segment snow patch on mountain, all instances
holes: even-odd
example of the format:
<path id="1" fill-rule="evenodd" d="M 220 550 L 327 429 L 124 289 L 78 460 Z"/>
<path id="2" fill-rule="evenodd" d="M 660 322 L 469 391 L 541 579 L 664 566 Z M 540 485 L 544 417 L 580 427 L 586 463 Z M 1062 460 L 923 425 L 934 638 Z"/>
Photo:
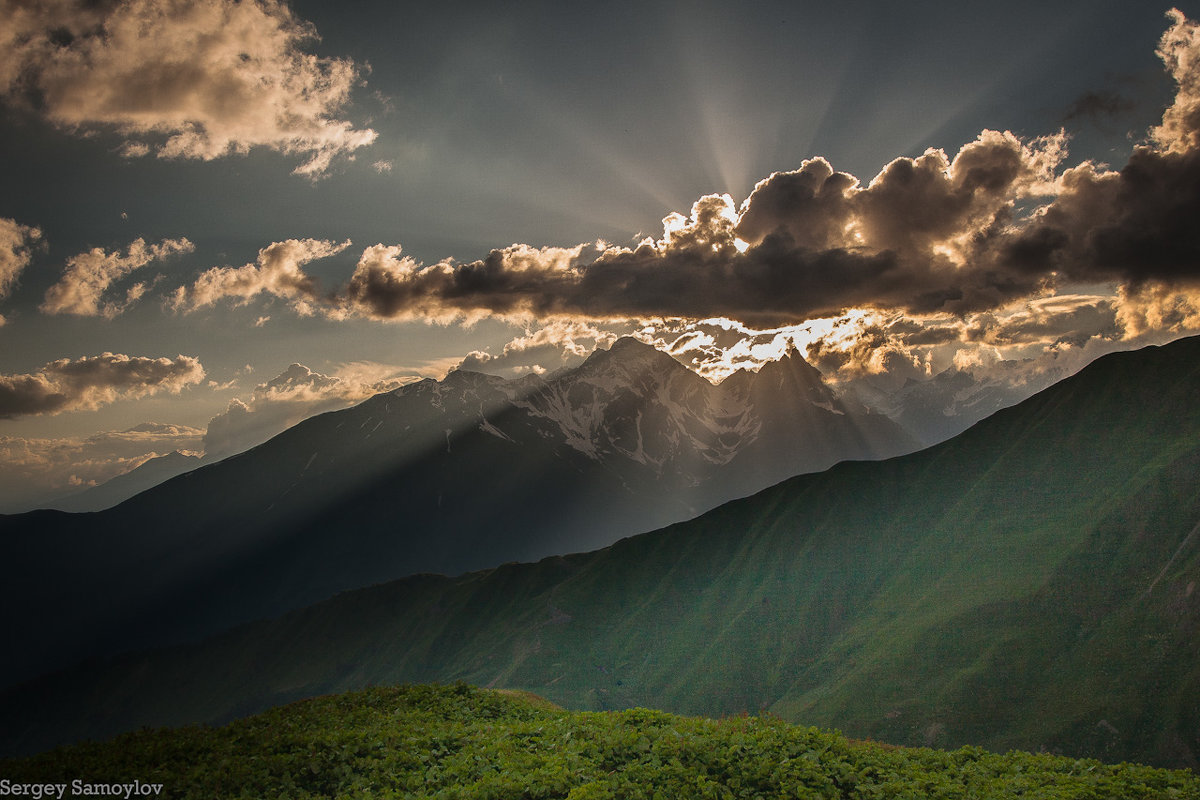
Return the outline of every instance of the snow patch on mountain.
<path id="1" fill-rule="evenodd" d="M 481 410 L 479 430 L 506 441 L 516 443 L 513 439 L 506 434 L 486 419 L 483 415 Z"/>

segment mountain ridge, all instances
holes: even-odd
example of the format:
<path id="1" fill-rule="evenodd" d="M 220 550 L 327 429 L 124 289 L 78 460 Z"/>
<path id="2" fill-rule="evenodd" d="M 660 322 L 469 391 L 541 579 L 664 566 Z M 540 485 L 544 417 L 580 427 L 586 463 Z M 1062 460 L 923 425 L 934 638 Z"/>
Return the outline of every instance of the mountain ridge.
<path id="1" fill-rule="evenodd" d="M 598 709 L 653 706 L 679 713 L 731 714 L 767 710 L 794 721 L 840 728 L 849 735 L 903 744 L 1026 749 L 1197 768 L 1200 743 L 1200 551 L 1194 531 L 1200 516 L 1200 410 L 1191 400 L 1200 389 L 1200 338 L 1103 358 L 1073 377 L 933 448 L 883 461 L 847 461 L 823 472 L 797 476 L 700 516 L 587 553 L 505 565 L 452 578 L 425 575 L 365 588 L 189 646 L 132 655 L 0 695 L 0 709 L 15 725 L 5 746 L 186 721 L 221 721 L 293 699 L 381 683 L 452 680 L 531 690 L 567 707 Z"/>
<path id="2" fill-rule="evenodd" d="M 349 409 L 317 415 L 251 450 L 174 478 L 105 512 L 84 516 L 43 514 L 0 518 L 0 554 L 20 570 L 0 591 L 18 654 L 5 663 L 0 685 L 90 655 L 186 639 L 316 602 L 337 592 L 424 571 L 454 574 L 510 561 L 601 547 L 622 535 L 661 526 L 794 473 L 818 469 L 846 457 L 879 457 L 916 446 L 889 420 L 864 414 L 835 414 L 798 398 L 778 398 L 766 390 L 735 398 L 650 346 L 632 340 L 591 356 L 581 367 L 555 376 L 513 380 L 454 370 L 441 381 L 424 380 L 368 399 Z M 38 610 L 33 617 L 16 612 L 22 602 Z"/>

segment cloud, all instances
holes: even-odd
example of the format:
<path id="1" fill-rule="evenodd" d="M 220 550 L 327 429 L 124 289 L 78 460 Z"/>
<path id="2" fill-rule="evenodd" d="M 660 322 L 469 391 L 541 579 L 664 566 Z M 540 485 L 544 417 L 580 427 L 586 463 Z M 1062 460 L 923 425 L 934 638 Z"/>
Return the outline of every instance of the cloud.
<path id="1" fill-rule="evenodd" d="M 14 288 L 21 273 L 29 264 L 32 258 L 31 249 L 41 238 L 42 234 L 39 228 L 22 225 L 11 219 L 0 218 L 0 300 L 9 296 Z"/>
<path id="2" fill-rule="evenodd" d="M 850 309 L 900 310 L 910 315 L 948 313 L 961 316 L 996 309 L 1076 283 L 1112 282 L 1135 293 L 1141 285 L 1194 283 L 1200 270 L 1200 146 L 1200 39 L 1196 25 L 1174 11 L 1158 52 L 1179 86 L 1175 101 L 1123 169 L 1115 172 L 1088 162 L 1058 173 L 1067 151 L 1063 133 L 1024 140 L 1008 132 L 985 131 L 951 157 L 939 149 L 890 162 L 867 185 L 818 158 L 764 179 L 738 208 L 727 194 L 701 197 L 688 214 L 665 217 L 662 237 L 630 248 L 589 245 L 567 248 L 506 247 L 476 262 L 423 265 L 402 255 L 399 245 L 379 245 L 365 252 L 342 300 L 345 311 L 378 319 L 579 318 L 606 320 L 658 317 L 727 318 L 764 328 L 835 315 Z"/>
<path id="3" fill-rule="evenodd" d="M 1087 162 L 1065 172 L 1059 180 L 1057 196 L 1022 229 L 1006 233 L 989 244 L 987 254 L 999 270 L 1030 275 L 1053 274 L 1061 280 L 1117 282 L 1127 294 L 1200 284 L 1200 232 L 1194 222 L 1200 215 L 1200 27 L 1174 9 L 1168 14 L 1173 24 L 1162 37 L 1158 52 L 1178 86 L 1174 100 L 1164 113 L 1161 124 L 1151 129 L 1148 143 L 1136 147 L 1128 163 L 1120 171 L 1111 171 Z"/>
<path id="4" fill-rule="evenodd" d="M 51 361 L 32 374 L 0 375 L 0 419 L 33 414 L 49 414 L 78 410 L 90 410 L 123 399 L 131 399 L 163 392 L 178 393 L 185 387 L 199 382 L 206 374 L 197 358 L 181 355 L 173 359 L 143 357 L 105 353 L 99 356 Z"/>
<path id="5" fill-rule="evenodd" d="M 219 459 L 245 450 L 266 440 L 299 422 L 318 413 L 344 408 L 379 393 L 390 391 L 416 379 L 413 375 L 403 374 L 394 367 L 366 362 L 352 362 L 331 375 L 316 372 L 301 364 L 293 364 L 277 376 L 256 386 L 248 400 L 234 398 L 223 412 L 210 420 L 203 440 L 206 460 Z"/>
<path id="6" fill-rule="evenodd" d="M 174 295 L 173 304 L 176 309 L 193 311 L 227 298 L 234 298 L 243 303 L 262 293 L 286 299 L 301 314 L 312 314 L 315 305 L 324 302 L 315 280 L 303 272 L 302 267 L 309 262 L 339 253 L 350 245 L 349 239 L 339 244 L 331 241 L 308 239 L 290 239 L 283 242 L 276 242 L 260 250 L 255 262 L 239 267 L 220 267 L 207 270 L 189 287 L 180 287 Z"/>
<path id="7" fill-rule="evenodd" d="M 777 324 L 831 314 L 856 306 L 901 307 L 917 313 L 992 307 L 1041 288 L 1043 276 L 1002 275 L 971 269 L 967 262 L 976 240 L 1011 220 L 1017 201 L 1052 189 L 1054 169 L 1065 153 L 1062 135 L 1023 142 L 1012 134 L 987 131 L 952 158 L 935 149 L 916 159 L 895 159 L 866 187 L 821 159 L 810 160 L 794 173 L 778 173 L 761 182 L 739 210 L 727 194 L 700 197 L 687 216 L 675 213 L 663 219 L 663 237 L 628 248 L 595 243 L 570 248 L 511 245 L 474 262 L 424 265 L 403 254 L 400 245 L 377 245 L 365 250 L 347 287 L 339 296 L 340 312 L 378 319 L 473 320 L 488 316 L 519 320 L 569 317 L 608 320 L 653 317 L 726 317 L 750 323 Z"/>
<path id="8" fill-rule="evenodd" d="M 1125 346 L 1126 332 L 1119 320 L 1114 297 L 1094 295 L 1061 295 L 1014 302 L 998 309 L 969 315 L 936 315 L 916 317 L 896 312 L 874 312 L 843 320 L 807 344 L 808 358 L 835 382 L 865 375 L 891 375 L 900 381 L 910 378 L 922 379 L 955 365 L 1035 360 L 1066 348 L 1083 347 L 1099 341 L 1109 350 Z"/>
<path id="9" fill-rule="evenodd" d="M 1105 171 L 1088 163 L 1067 171 L 1062 177 L 1060 194 L 1024 229 L 996 238 L 985 255 L 1004 273 L 1038 278 L 1053 275 L 1060 281 L 1092 282 L 1111 281 L 1134 291 L 1147 284 L 1196 284 L 1200 276 L 1200 233 L 1194 223 L 1200 213 L 1200 151 L 1165 153 L 1139 146 L 1120 172 Z"/>
<path id="10" fill-rule="evenodd" d="M 81 133 L 110 128 L 125 137 L 123 153 L 133 158 L 154 152 L 158 157 L 209 160 L 262 147 L 305 159 L 293 172 L 312 177 L 322 175 L 337 156 L 347 156 L 374 141 L 377 133 L 336 117 L 361 78 L 352 60 L 314 56 L 303 49 L 318 38 L 314 26 L 295 17 L 286 4 L 277 0 L 129 0 L 120 3 L 49 0 L 37 3 L 5 2 L 6 30 L 0 34 L 0 93 L 13 102 L 27 102 L 60 127 Z"/>
<path id="11" fill-rule="evenodd" d="M 580 245 L 573 248 L 537 248 L 517 244 L 503 250 L 494 250 L 485 260 L 467 264 L 441 263 L 425 266 L 402 254 L 401 246 L 380 244 L 365 249 L 341 301 L 346 312 L 374 319 L 422 319 L 434 321 L 471 320 L 485 316 L 542 317 L 552 310 L 541 305 L 577 291 L 585 251 L 595 251 L 595 246 Z"/>
<path id="12" fill-rule="evenodd" d="M 1048 297 L 1029 301 L 1002 314 L 983 313 L 966 320 L 963 328 L 964 340 L 998 346 L 1027 345 L 1053 347 L 1064 343 L 1079 346 L 1094 338 L 1117 340 L 1123 338 L 1125 332 L 1118 319 L 1117 306 L 1112 297 L 1073 295 Z"/>
<path id="13" fill-rule="evenodd" d="M 1136 290 L 1121 290 L 1114 305 L 1117 322 L 1129 337 L 1140 338 L 1188 334 L 1200 331 L 1200 289 L 1175 289 L 1161 285 L 1140 287 Z"/>
<path id="14" fill-rule="evenodd" d="M 1159 148 L 1168 153 L 1184 153 L 1200 150 L 1200 25 L 1187 19 L 1179 10 L 1173 9 L 1166 14 L 1173 23 L 1162 37 L 1156 51 L 1178 86 L 1173 104 L 1164 112 L 1162 123 L 1151 130 L 1151 138 Z"/>
<path id="15" fill-rule="evenodd" d="M 847 226 L 852 212 L 851 197 L 860 182 L 854 176 L 834 170 L 826 160 L 820 157 L 805 161 L 799 170 L 775 173 L 757 184 L 750 198 L 744 203 L 740 218 L 736 220 L 739 234 L 745 241 L 758 243 L 770 235 L 786 235 L 795 246 L 816 250 L 847 245 Z"/>
<path id="16" fill-rule="evenodd" d="M 839 316 L 813 319 L 792 325 L 758 328 L 727 318 L 646 320 L 639 329 L 625 330 L 654 345 L 715 383 L 741 369 L 756 370 L 794 345 L 835 385 L 870 376 L 897 388 L 909 379 L 924 380 L 950 367 L 996 365 L 994 378 L 1006 381 L 1040 368 L 1032 364 L 1052 361 L 1062 366 L 1065 353 L 1097 355 L 1136 344 L 1158 343 L 1184 333 L 1200 332 L 1200 295 L 1174 293 L 1153 298 L 1084 294 L 1067 294 L 1016 301 L 1000 308 L 966 315 L 947 314 L 915 315 L 899 311 L 855 310 Z M 1023 370 L 1010 369 L 1014 362 L 1032 365 Z M 1083 358 L 1072 362 L 1074 370 L 1086 363 Z"/>
<path id="17" fill-rule="evenodd" d="M 300 313 L 382 320 L 470 323 L 490 316 L 524 326 L 591 325 L 605 331 L 652 320 L 663 342 L 714 376 L 756 362 L 790 336 L 804 342 L 824 341 L 820 352 L 851 369 L 884 369 L 889 363 L 926 371 L 951 362 L 958 346 L 1041 348 L 1133 335 L 1156 322 L 1189 327 L 1192 291 L 1200 282 L 1200 98 L 1200 28 L 1175 11 L 1157 50 L 1177 86 L 1176 99 L 1120 171 L 1087 161 L 1064 170 L 1068 137 L 1062 132 L 1031 139 L 989 129 L 951 154 L 938 149 L 891 161 L 866 183 L 817 157 L 760 181 L 740 206 L 728 195 L 705 195 L 687 213 L 665 216 L 661 235 L 624 247 L 599 241 L 565 248 L 511 244 L 470 263 L 447 259 L 427 265 L 405 254 L 399 244 L 377 244 L 364 249 L 346 285 L 323 294 L 303 265 L 349 245 L 310 240 L 277 243 L 264 250 L 257 265 L 211 271 L 178 296 L 181 307 L 194 308 L 227 296 L 247 300 L 261 291 L 285 299 Z M 561 356 L 547 332 L 544 340 L 514 341 L 501 353 L 473 353 L 462 366 L 514 371 L 546 368 Z M 735 329 L 692 327 L 696 320 L 726 320 L 745 329 L 733 356 L 709 360 Z M 1064 310 L 1065 298 L 1085 292 L 1109 291 L 1109 298 Z M 841 330 L 869 337 L 859 355 L 841 344 Z"/>
<path id="18" fill-rule="evenodd" d="M 143 239 L 139 238 L 132 242 L 123 254 L 119 252 L 108 253 L 100 247 L 71 257 L 61 279 L 48 290 L 40 309 L 47 314 L 71 314 L 83 316 L 102 316 L 110 319 L 121 313 L 144 294 L 148 284 L 140 282 L 127 289 L 122 300 L 104 300 L 104 296 L 113 283 L 132 272 L 153 262 L 162 260 L 176 254 L 192 252 L 195 246 L 185 238 L 174 240 L 167 239 L 158 244 L 148 246 Z"/>
<path id="19" fill-rule="evenodd" d="M 1103 119 L 1118 117 L 1132 110 L 1136 106 L 1131 100 L 1111 90 L 1089 90 L 1072 102 L 1063 118 L 1065 122 L 1086 118 L 1095 121 Z"/>
<path id="20" fill-rule="evenodd" d="M 592 352 L 598 348 L 608 347 L 627 331 L 619 332 L 580 322 L 551 322 L 506 343 L 498 354 L 482 351 L 473 351 L 458 364 L 458 369 L 480 372 L 508 377 L 531 373 L 542 374 L 581 363 Z"/>
<path id="21" fill-rule="evenodd" d="M 126 430 L 101 432 L 87 437 L 33 438 L 0 436 L 0 507 L 7 513 L 24 510 L 70 490 L 98 484 L 130 471 L 150 459 L 177 451 L 193 453 L 202 446 L 203 431 L 186 426 L 160 423 L 145 423 Z"/>

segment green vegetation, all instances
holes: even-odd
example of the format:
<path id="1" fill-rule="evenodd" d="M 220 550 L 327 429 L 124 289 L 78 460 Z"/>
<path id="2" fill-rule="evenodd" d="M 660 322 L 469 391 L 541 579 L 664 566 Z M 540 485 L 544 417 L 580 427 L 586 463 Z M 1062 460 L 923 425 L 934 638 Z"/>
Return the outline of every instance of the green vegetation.
<path id="1" fill-rule="evenodd" d="M 384 688 L 299 702 L 218 728 L 198 727 L 130 733 L 108 742 L 77 745 L 20 761 L 0 762 L 0 777 L 15 782 L 162 783 L 166 798 L 446 798 L 566 798 L 570 800 L 720 798 L 896 798 L 1020 798 L 1179 800 L 1200 799 L 1200 779 L 1194 773 L 1017 752 L 1000 755 L 969 747 L 952 752 L 901 748 L 847 739 L 839 734 L 790 725 L 771 717 L 740 717 L 712 720 L 638 709 L 616 712 L 567 712 L 528 693 L 487 691 L 460 684 L 446 687 L 422 685 Z"/>

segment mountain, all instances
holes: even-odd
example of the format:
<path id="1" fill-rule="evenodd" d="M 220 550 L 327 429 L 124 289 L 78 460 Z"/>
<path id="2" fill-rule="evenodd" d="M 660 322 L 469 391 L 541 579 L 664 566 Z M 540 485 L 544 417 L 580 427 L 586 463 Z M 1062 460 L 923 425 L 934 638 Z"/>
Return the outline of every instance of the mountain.
<path id="1" fill-rule="evenodd" d="M 676 521 L 799 472 L 819 470 L 846 458 L 879 458 L 916 446 L 892 421 L 843 406 L 798 354 L 716 387 L 650 346 L 625 338 L 572 370 L 543 379 L 533 376 L 513 381 L 460 370 L 378 395 L 350 409 L 311 418 L 250 451 L 176 477 L 107 511 L 83 516 L 43 512 L 0 518 L 0 555 L 12 575 L 0 585 L 0 601 L 11 643 L 0 681 L 8 684 L 86 656 L 187 639 L 306 605 L 343 591 L 421 572 L 456 574 L 512 561 L 601 547 L 629 534 Z"/>
<path id="2" fill-rule="evenodd" d="M 993 364 L 988 373 L 978 375 L 970 369 L 951 367 L 927 379 L 908 378 L 898 385 L 883 376 L 867 375 L 844 384 L 842 388 L 846 396 L 891 419 L 925 445 L 936 444 L 954 436 L 1001 409 L 1014 405 L 1066 376 L 1068 372 L 1063 369 L 1030 370 L 1027 363 L 1016 361 Z"/>
<path id="3" fill-rule="evenodd" d="M 819 474 L 801 475 L 701 516 L 591 553 L 502 566 L 457 577 L 422 575 L 363 589 L 192 645 L 125 656 L 22 686 L 0 698 L 7 748 L 37 748 L 60 740 L 152 725 L 224 720 L 294 699 L 383 683 L 461 679 L 482 685 L 528 689 L 571 708 L 600 709 L 646 706 L 715 716 L 767 710 L 790 720 L 838 728 L 851 736 L 907 744 L 1040 750 L 1197 768 L 1200 751 L 1200 409 L 1200 338 L 1105 357 L 1064 381 L 931 449 L 881 462 L 845 462 Z"/>
<path id="4" fill-rule="evenodd" d="M 62 511 L 75 512 L 100 511 L 116 505 L 171 478 L 198 467 L 201 462 L 200 457 L 176 451 L 165 455 L 149 459 L 134 469 L 98 485 L 53 502 L 51 507 Z"/>

